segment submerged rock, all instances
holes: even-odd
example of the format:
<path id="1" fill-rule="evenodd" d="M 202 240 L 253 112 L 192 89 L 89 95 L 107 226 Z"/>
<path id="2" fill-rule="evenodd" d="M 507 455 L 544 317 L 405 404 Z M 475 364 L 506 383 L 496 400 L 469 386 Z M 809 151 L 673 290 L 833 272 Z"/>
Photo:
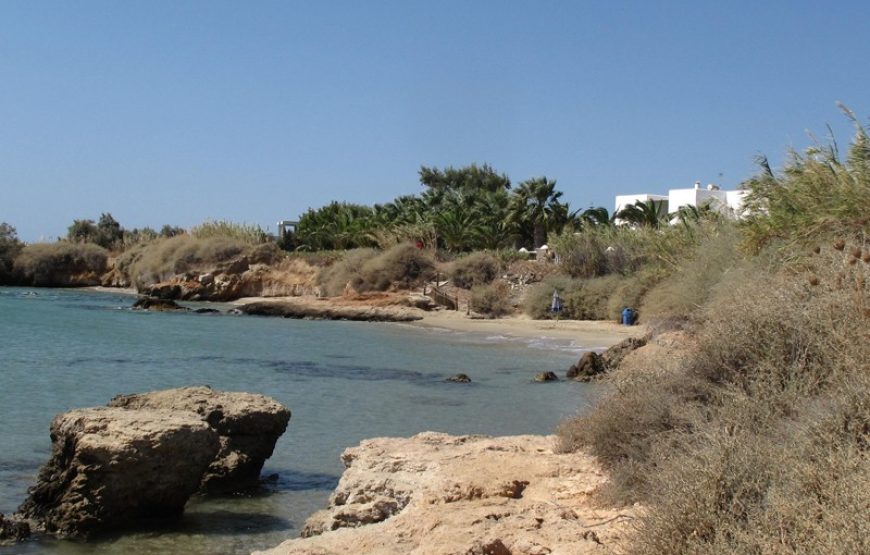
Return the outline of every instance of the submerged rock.
<path id="1" fill-rule="evenodd" d="M 141 296 L 133 303 L 133 308 L 136 309 L 156 311 L 188 311 L 191 309 L 178 305 L 174 300 L 148 296 Z"/>
<path id="2" fill-rule="evenodd" d="M 271 456 L 278 439 L 285 431 L 291 416 L 290 411 L 271 398 L 258 394 L 216 391 L 206 386 L 180 388 L 133 395 L 120 395 L 109 401 L 109 406 L 140 410 L 145 409 L 164 409 L 194 413 L 216 431 L 220 437 L 220 449 L 202 477 L 201 488 L 209 492 L 223 492 L 236 491 L 256 485 L 265 460 Z"/>
<path id="3" fill-rule="evenodd" d="M 534 380 L 536 382 L 543 382 L 558 381 L 558 377 L 555 372 L 549 371 L 541 372 L 535 375 Z"/>
<path id="4" fill-rule="evenodd" d="M 448 382 L 461 383 L 471 383 L 471 379 L 468 375 L 463 373 L 459 373 L 449 377 L 444 380 Z"/>
<path id="5" fill-rule="evenodd" d="M 50 460 L 40 470 L 36 485 L 30 489 L 28 498 L 19 509 L 20 516 L 36 521 L 48 532 L 61 536 L 86 536 L 115 527 L 135 524 L 142 519 L 170 519 L 180 516 L 189 497 L 198 490 L 201 477 L 221 447 L 218 433 L 196 415 L 189 412 L 164 410 L 132 411 L 119 408 L 89 408 L 75 410 L 56 416 L 51 425 L 52 453 Z"/>

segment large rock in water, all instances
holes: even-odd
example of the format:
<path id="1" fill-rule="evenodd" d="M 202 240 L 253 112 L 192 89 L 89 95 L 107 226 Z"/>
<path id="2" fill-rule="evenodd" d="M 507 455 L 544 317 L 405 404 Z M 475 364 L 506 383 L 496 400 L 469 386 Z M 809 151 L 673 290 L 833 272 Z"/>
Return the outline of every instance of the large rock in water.
<path id="1" fill-rule="evenodd" d="M 70 411 L 55 417 L 51 425 L 52 455 L 48 463 L 41 468 L 36 485 L 19 511 L 22 516 L 35 521 L 48 532 L 63 536 L 86 536 L 112 527 L 130 525 L 144 518 L 172 518 L 180 515 L 188 498 L 199 488 L 200 478 L 218 453 L 220 442 L 218 433 L 196 415 L 186 411 L 153 410 L 133 411 L 116 408 L 90 408 Z"/>
<path id="2" fill-rule="evenodd" d="M 110 401 L 109 406 L 130 409 L 168 409 L 195 413 L 220 435 L 220 449 L 202 477 L 201 486 L 202 491 L 219 493 L 235 491 L 256 485 L 265 460 L 272 455 L 276 442 L 286 429 L 291 415 L 290 411 L 274 400 L 266 396 L 248 393 L 215 391 L 205 386 L 173 389 L 140 394 L 117 396 Z"/>

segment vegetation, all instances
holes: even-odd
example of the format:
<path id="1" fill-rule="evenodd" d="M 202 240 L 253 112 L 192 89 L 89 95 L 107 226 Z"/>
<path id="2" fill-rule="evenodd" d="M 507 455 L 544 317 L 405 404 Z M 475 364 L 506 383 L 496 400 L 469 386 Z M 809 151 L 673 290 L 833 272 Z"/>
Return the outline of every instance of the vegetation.
<path id="1" fill-rule="evenodd" d="M 431 251 L 421 250 L 410 244 L 401 244 L 384 251 L 377 251 L 373 249 L 360 249 L 348 251 L 342 259 L 320 273 L 319 283 L 324 293 L 330 296 L 340 295 L 349 290 L 358 293 L 385 291 L 393 287 L 412 288 L 432 279 L 434 275 L 435 261 Z"/>
<path id="2" fill-rule="evenodd" d="M 603 495 L 612 502 L 642 502 L 647 508 L 627 553 L 861 553 L 870 551 L 866 496 L 870 483 L 870 381 L 866 368 L 870 355 L 870 251 L 867 244 L 868 224 L 864 216 L 870 196 L 870 151 L 860 126 L 845 163 L 839 161 L 835 147 L 814 147 L 801 156 L 792 155 L 780 175 L 766 167 L 747 184 L 754 214 L 737 229 L 720 222 L 695 237 L 695 246 L 685 255 L 659 267 L 670 275 L 644 294 L 644 311 L 658 319 L 676 318 L 686 323 L 680 357 L 671 352 L 618 369 L 611 379 L 617 387 L 590 412 L 563 424 L 558 431 L 564 449 L 588 448 L 610 469 L 612 480 Z M 735 247 L 742 241 L 758 256 L 744 258 Z"/>
<path id="3" fill-rule="evenodd" d="M 491 284 L 487 285 L 477 285 L 472 288 L 469 307 L 473 311 L 491 318 L 497 318 L 505 315 L 511 312 L 512 308 L 509 302 L 508 296 L 508 292 L 504 284 Z"/>
<path id="4" fill-rule="evenodd" d="M 99 284 L 101 276 L 106 270 L 108 252 L 100 246 L 90 243 L 57 242 L 32 244 L 23 247 L 14 261 L 13 271 L 17 282 L 37 286 L 71 286 Z"/>
<path id="5" fill-rule="evenodd" d="M 497 278 L 501 269 L 501 265 L 498 259 L 491 254 L 486 252 L 476 252 L 460 258 L 453 262 L 450 268 L 449 276 L 453 284 L 461 288 L 470 289 L 475 286 L 486 285 L 490 283 Z"/>
<path id="6" fill-rule="evenodd" d="M 23 247 L 23 245 L 18 238 L 16 229 L 8 223 L 2 222 L 0 225 L 0 284 L 5 284 L 13 282 L 12 272 L 14 261 Z"/>

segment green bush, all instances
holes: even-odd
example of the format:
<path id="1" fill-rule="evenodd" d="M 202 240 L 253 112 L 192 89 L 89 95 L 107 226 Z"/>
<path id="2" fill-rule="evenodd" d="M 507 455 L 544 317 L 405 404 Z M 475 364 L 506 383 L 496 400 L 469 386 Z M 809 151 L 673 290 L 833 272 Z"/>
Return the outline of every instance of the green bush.
<path id="1" fill-rule="evenodd" d="M 476 252 L 455 260 L 450 268 L 449 274 L 453 284 L 461 288 L 470 289 L 475 286 L 485 285 L 490 283 L 499 275 L 501 268 L 499 261 L 489 253 L 483 252 Z"/>
<path id="2" fill-rule="evenodd" d="M 106 272 L 108 253 L 106 249 L 91 243 L 73 243 L 62 241 L 55 243 L 41 243 L 28 245 L 23 248 L 15 259 L 13 270 L 17 277 L 22 283 L 45 287 L 56 286 L 98 285 L 102 274 Z"/>
<path id="3" fill-rule="evenodd" d="M 0 224 L 0 284 L 7 284 L 13 282 L 13 272 L 12 272 L 14 261 L 24 246 L 18 239 L 16 228 L 4 222 Z"/>
<path id="4" fill-rule="evenodd" d="M 228 240 L 249 245 L 255 245 L 267 242 L 269 238 L 265 231 L 257 225 L 251 224 L 243 224 L 222 220 L 209 220 L 199 225 L 192 228 L 190 234 L 197 239 L 211 239 Z"/>
<path id="5" fill-rule="evenodd" d="M 469 302 L 471 310 L 477 313 L 493 318 L 497 318 L 509 314 L 512 310 L 507 289 L 502 284 L 491 284 L 487 285 L 477 285 L 472 288 Z"/>

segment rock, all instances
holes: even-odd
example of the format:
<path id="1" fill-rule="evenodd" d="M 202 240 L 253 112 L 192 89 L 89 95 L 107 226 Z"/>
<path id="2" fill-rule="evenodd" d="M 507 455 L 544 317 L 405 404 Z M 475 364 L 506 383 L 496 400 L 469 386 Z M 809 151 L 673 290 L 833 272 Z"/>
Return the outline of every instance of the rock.
<path id="1" fill-rule="evenodd" d="M 293 539 L 258 555 L 320 555 L 346 553 L 453 555 L 490 554 L 545 555 L 549 553 L 588 555 L 614 552 L 631 529 L 635 508 L 606 508 L 593 495 L 608 479 L 596 460 L 589 453 L 554 453 L 555 437 L 519 436 L 509 437 L 457 436 L 428 432 L 409 438 L 380 438 L 368 440 L 345 451 L 341 458 L 347 467 L 325 510 L 317 512 L 305 522 L 303 538 Z M 582 535 L 592 526 L 606 549 Z"/>
<path id="2" fill-rule="evenodd" d="M 189 311 L 190 309 L 180 306 L 174 301 L 169 299 L 146 296 L 141 296 L 133 303 L 133 308 L 136 309 L 156 311 Z"/>
<path id="3" fill-rule="evenodd" d="M 0 545 L 14 543 L 23 541 L 29 537 L 31 533 L 30 527 L 28 523 L 14 518 L 7 518 L 0 512 Z"/>
<path id="4" fill-rule="evenodd" d="M 237 491 L 257 485 L 264 461 L 271 456 L 278 439 L 285 431 L 291 416 L 290 411 L 271 398 L 258 394 L 216 391 L 206 386 L 182 388 L 139 394 L 117 396 L 109 402 L 109 406 L 127 409 L 161 409 L 195 414 L 220 435 L 220 449 L 202 477 L 201 490 L 209 492 L 226 492 Z"/>
<path id="5" fill-rule="evenodd" d="M 605 372 L 605 366 L 601 355 L 591 351 L 588 351 L 583 353 L 577 363 L 571 366 L 566 374 L 566 378 L 578 381 L 589 381 L 595 377 Z"/>
<path id="6" fill-rule="evenodd" d="M 198 314 L 218 314 L 221 312 L 217 309 L 211 308 L 196 308 L 198 309 L 194 309 L 194 312 Z"/>
<path id="7" fill-rule="evenodd" d="M 308 319 L 391 322 L 404 322 L 420 320 L 422 316 L 403 310 L 397 310 L 368 306 L 344 306 L 327 303 L 315 304 L 300 302 L 273 302 L 265 301 L 241 305 L 238 309 L 246 315 L 274 316 L 297 319 Z"/>
<path id="8" fill-rule="evenodd" d="M 601 358 L 606 370 L 612 370 L 616 369 L 627 354 L 637 349 L 646 345 L 652 336 L 648 334 L 642 337 L 634 337 L 628 338 L 617 344 L 607 349 L 601 356 Z"/>
<path id="9" fill-rule="evenodd" d="M 558 377 L 555 372 L 549 371 L 544 372 L 540 372 L 534 376 L 534 382 L 543 382 L 558 381 Z"/>
<path id="10" fill-rule="evenodd" d="M 185 411 L 152 410 L 132 411 L 119 408 L 90 408 L 75 410 L 56 416 L 51 425 L 52 453 L 50 460 L 40 470 L 36 485 L 29 490 L 29 497 L 19 509 L 20 515 L 37 522 L 48 532 L 61 536 L 86 536 L 118 526 L 132 525 L 143 519 L 170 519 L 180 516 L 188 499 L 199 487 L 200 479 L 220 448 L 219 434 L 196 415 Z"/>
<path id="11" fill-rule="evenodd" d="M 448 382 L 461 383 L 471 383 L 471 379 L 468 375 L 463 373 L 460 373 L 449 377 L 444 380 Z"/>

